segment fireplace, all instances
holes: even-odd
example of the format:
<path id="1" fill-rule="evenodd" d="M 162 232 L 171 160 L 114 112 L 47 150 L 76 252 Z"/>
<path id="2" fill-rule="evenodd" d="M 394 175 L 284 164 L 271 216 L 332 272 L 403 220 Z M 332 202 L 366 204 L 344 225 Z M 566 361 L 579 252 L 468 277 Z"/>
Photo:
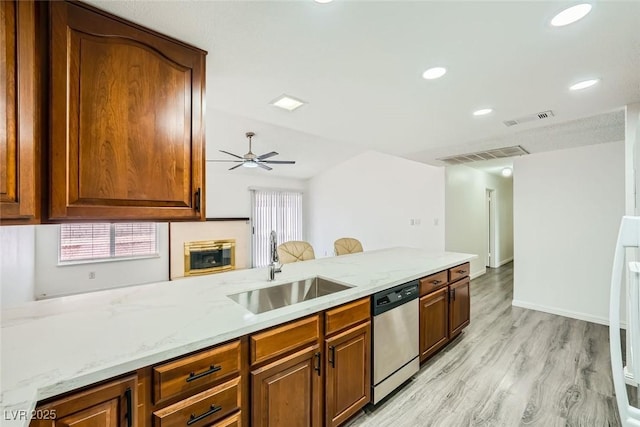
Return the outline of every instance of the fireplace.
<path id="1" fill-rule="evenodd" d="M 185 276 L 201 275 L 221 272 L 235 269 L 235 239 L 227 240 L 184 242 L 184 270 Z"/>

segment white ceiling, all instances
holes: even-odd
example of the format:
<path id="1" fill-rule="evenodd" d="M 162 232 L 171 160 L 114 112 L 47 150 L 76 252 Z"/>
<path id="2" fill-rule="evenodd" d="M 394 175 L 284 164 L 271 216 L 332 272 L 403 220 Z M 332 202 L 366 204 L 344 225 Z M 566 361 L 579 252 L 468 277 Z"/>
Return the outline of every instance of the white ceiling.
<path id="1" fill-rule="evenodd" d="M 309 0 L 287 1 L 219 1 L 212 2 L 92 1 L 96 6 L 207 50 L 207 158 L 223 158 L 219 148 L 241 154 L 246 152 L 245 131 L 256 131 L 255 152 L 280 151 L 280 158 L 297 160 L 296 166 L 278 166 L 269 174 L 306 178 L 363 150 L 372 149 L 436 165 L 438 157 L 520 144 L 529 152 L 535 152 L 624 139 L 624 105 L 640 101 L 640 1 L 599 1 L 587 17 L 569 27 L 551 28 L 547 22 L 556 12 L 575 2 L 553 1 L 377 1 L 339 0 L 323 5 Z M 309 102 L 291 114 L 268 104 L 282 92 Z M 501 122 L 550 109 L 554 111 L 555 117 L 508 128 Z M 569 84 L 590 77 L 603 78 L 598 86 L 575 93 L 568 91 Z M 450 70 L 441 80 L 428 81 L 421 78 L 422 71 L 438 64 Z M 488 116 L 474 117 L 471 112 L 487 105 L 496 110 Z"/>

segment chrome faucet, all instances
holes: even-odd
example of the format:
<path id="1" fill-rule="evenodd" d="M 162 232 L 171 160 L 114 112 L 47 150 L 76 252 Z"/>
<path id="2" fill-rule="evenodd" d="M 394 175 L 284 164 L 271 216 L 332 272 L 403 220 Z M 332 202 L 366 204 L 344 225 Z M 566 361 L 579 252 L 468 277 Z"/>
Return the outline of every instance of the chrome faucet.
<path id="1" fill-rule="evenodd" d="M 280 273 L 282 270 L 282 265 L 280 264 L 277 268 L 276 266 L 279 262 L 279 258 L 277 252 L 277 236 L 275 230 L 272 230 L 270 234 L 270 240 L 269 245 L 270 253 L 269 276 L 269 281 L 274 281 L 276 273 Z"/>

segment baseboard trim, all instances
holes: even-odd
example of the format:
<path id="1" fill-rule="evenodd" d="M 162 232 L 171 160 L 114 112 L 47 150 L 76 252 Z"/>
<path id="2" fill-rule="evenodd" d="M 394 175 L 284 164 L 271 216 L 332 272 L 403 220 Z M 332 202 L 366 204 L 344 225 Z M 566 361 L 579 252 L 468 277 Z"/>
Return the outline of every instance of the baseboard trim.
<path id="1" fill-rule="evenodd" d="M 512 302 L 512 306 L 544 312 L 584 321 L 609 326 L 609 319 L 584 313 L 560 309 L 553 307 L 540 305 L 514 299 Z M 626 330 L 626 322 L 621 322 L 621 328 Z"/>
<path id="2" fill-rule="evenodd" d="M 483 267 L 480 271 L 474 272 L 470 274 L 470 279 L 472 280 L 476 278 L 485 274 L 486 272 L 486 267 Z"/>
<path id="3" fill-rule="evenodd" d="M 499 262 L 497 267 L 500 267 L 508 263 L 513 261 L 513 259 L 515 258 L 511 257 L 509 258 L 508 258 Z"/>

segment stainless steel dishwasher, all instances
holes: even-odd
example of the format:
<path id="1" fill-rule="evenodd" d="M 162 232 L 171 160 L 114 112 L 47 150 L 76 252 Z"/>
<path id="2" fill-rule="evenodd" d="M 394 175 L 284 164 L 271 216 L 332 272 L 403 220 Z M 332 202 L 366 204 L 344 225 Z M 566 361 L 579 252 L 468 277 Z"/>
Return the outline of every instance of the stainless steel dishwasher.
<path id="1" fill-rule="evenodd" d="M 373 326 L 373 360 L 372 395 L 373 405 L 377 403 L 416 373 L 419 369 L 419 281 L 415 280 L 377 293 L 372 296 Z"/>

